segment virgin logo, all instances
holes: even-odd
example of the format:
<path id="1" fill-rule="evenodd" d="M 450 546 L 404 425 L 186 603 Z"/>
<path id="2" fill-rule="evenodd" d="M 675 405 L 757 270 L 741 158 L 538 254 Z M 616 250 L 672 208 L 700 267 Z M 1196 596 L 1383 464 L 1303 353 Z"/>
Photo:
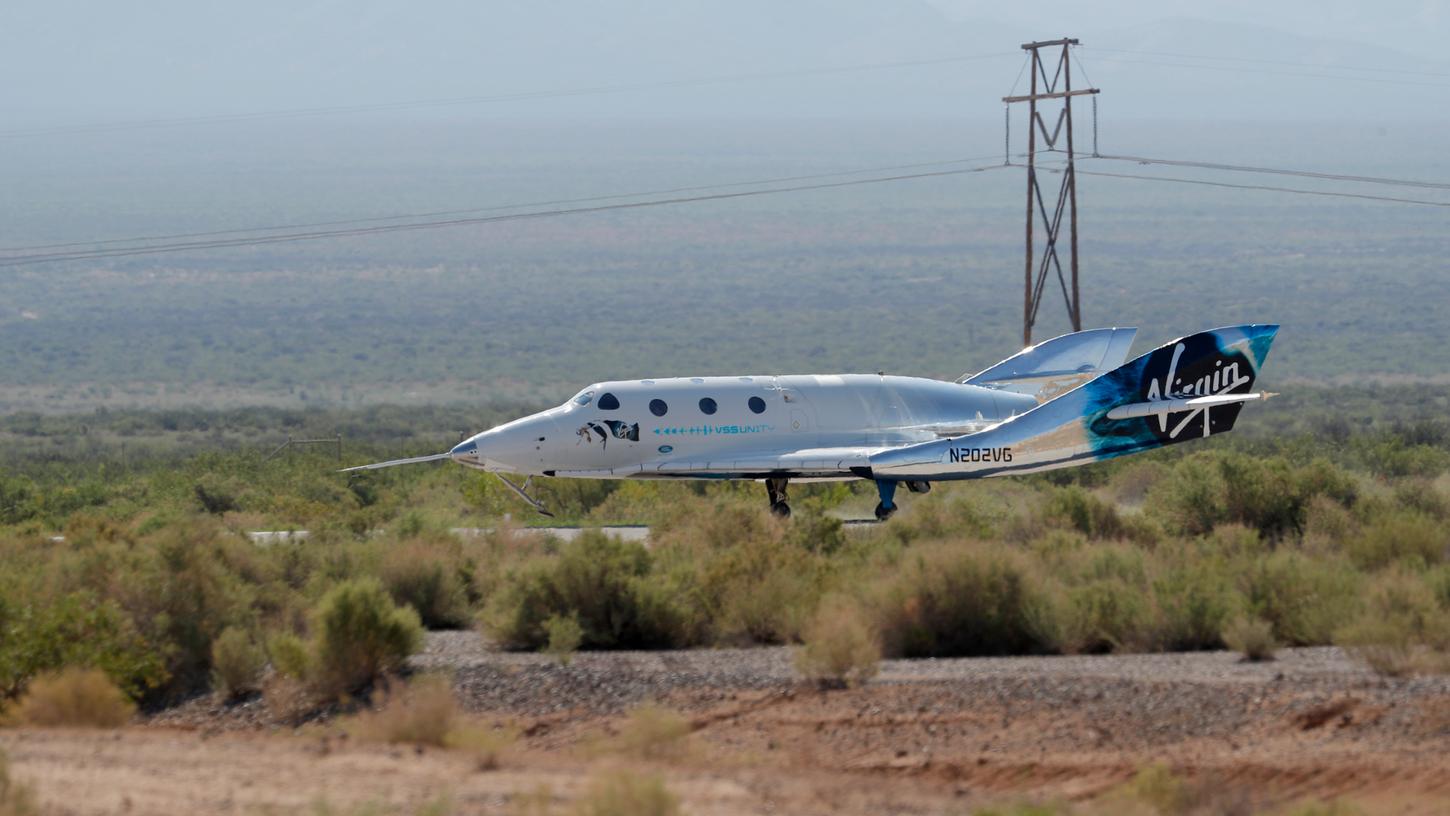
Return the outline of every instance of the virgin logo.
<path id="1" fill-rule="evenodd" d="M 1162 381 L 1150 378 L 1146 395 L 1148 401 L 1171 399 L 1184 399 L 1228 393 L 1251 382 L 1251 378 L 1241 373 L 1239 362 L 1234 360 L 1226 365 L 1223 357 L 1215 358 L 1215 369 L 1185 384 L 1178 375 L 1179 361 L 1186 347 L 1182 342 L 1175 347 L 1168 370 Z M 1170 439 L 1175 439 L 1196 417 L 1203 416 L 1203 436 L 1210 436 L 1209 407 L 1204 407 L 1189 411 L 1170 429 L 1168 425 L 1170 418 L 1180 414 L 1157 414 L 1157 420 L 1160 433 L 1167 433 Z"/>

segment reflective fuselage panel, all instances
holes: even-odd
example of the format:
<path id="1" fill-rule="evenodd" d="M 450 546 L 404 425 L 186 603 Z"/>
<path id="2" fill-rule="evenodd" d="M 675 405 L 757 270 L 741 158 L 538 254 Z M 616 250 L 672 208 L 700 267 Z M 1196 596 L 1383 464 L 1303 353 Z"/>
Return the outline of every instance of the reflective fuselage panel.
<path id="1" fill-rule="evenodd" d="M 774 455 L 810 449 L 879 448 L 926 441 L 983 429 L 1034 407 L 1037 401 L 1028 396 L 976 386 L 921 378 L 875 375 L 799 375 L 683 378 L 605 382 L 589 386 L 564 405 L 488 430 L 459 445 L 453 452 L 455 461 L 490 470 L 528 474 L 578 471 L 601 477 L 635 475 L 641 466 L 723 459 L 762 461 Z"/>

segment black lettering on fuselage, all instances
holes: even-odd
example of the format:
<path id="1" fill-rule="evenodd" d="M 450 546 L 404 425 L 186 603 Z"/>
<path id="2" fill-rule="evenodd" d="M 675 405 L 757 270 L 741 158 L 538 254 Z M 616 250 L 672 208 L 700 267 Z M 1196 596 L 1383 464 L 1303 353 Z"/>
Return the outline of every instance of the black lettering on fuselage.
<path id="1" fill-rule="evenodd" d="M 949 449 L 949 462 L 954 463 L 1010 463 L 1012 459 L 1012 447 L 977 448 L 953 447 Z"/>

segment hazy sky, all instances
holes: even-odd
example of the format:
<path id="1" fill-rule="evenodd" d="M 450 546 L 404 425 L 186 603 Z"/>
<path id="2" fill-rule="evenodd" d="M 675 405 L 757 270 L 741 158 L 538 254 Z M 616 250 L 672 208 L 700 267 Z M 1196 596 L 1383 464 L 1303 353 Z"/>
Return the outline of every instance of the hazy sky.
<path id="1" fill-rule="evenodd" d="M 994 116 L 1022 61 L 1017 47 L 1023 40 L 1070 35 L 1083 38 L 1082 63 L 1120 117 L 1435 118 L 1450 90 L 1450 63 L 1439 52 L 1450 21 L 1445 2 L 1362 2 L 1358 0 L 1166 0 L 1088 3 L 1065 0 L 1012 4 L 982 0 L 473 0 L 252 0 L 242 3 L 154 0 L 141 4 L 48 0 L 7 0 L 0 8 L 0 95 L 10 127 L 480 96 L 981 55 L 983 60 L 596 94 L 475 102 L 407 114 L 505 117 Z"/>

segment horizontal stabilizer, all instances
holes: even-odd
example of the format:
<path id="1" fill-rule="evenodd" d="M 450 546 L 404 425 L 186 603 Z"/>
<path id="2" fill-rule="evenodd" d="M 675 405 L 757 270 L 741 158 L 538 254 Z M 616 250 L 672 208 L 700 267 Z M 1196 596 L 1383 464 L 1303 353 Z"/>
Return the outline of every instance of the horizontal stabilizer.
<path id="1" fill-rule="evenodd" d="M 1047 401 L 1105 372 L 1118 367 L 1126 360 L 1137 330 L 1133 328 L 1102 328 L 1066 334 L 1031 346 L 975 375 L 961 378 L 960 382 L 1034 396 L 1039 403 Z"/>
<path id="2" fill-rule="evenodd" d="M 1259 392 L 1238 394 L 1225 394 L 1190 398 L 1159 400 L 1121 405 L 1113 408 L 1106 413 L 1107 418 L 1113 420 L 1122 420 L 1189 411 L 1197 411 L 1219 406 L 1252 401 L 1266 398 L 1266 394 Z"/>
<path id="3" fill-rule="evenodd" d="M 342 469 L 338 472 L 346 472 L 381 469 L 397 466 L 449 459 L 451 454 L 446 452 L 431 455 L 394 460 L 357 466 Z"/>

